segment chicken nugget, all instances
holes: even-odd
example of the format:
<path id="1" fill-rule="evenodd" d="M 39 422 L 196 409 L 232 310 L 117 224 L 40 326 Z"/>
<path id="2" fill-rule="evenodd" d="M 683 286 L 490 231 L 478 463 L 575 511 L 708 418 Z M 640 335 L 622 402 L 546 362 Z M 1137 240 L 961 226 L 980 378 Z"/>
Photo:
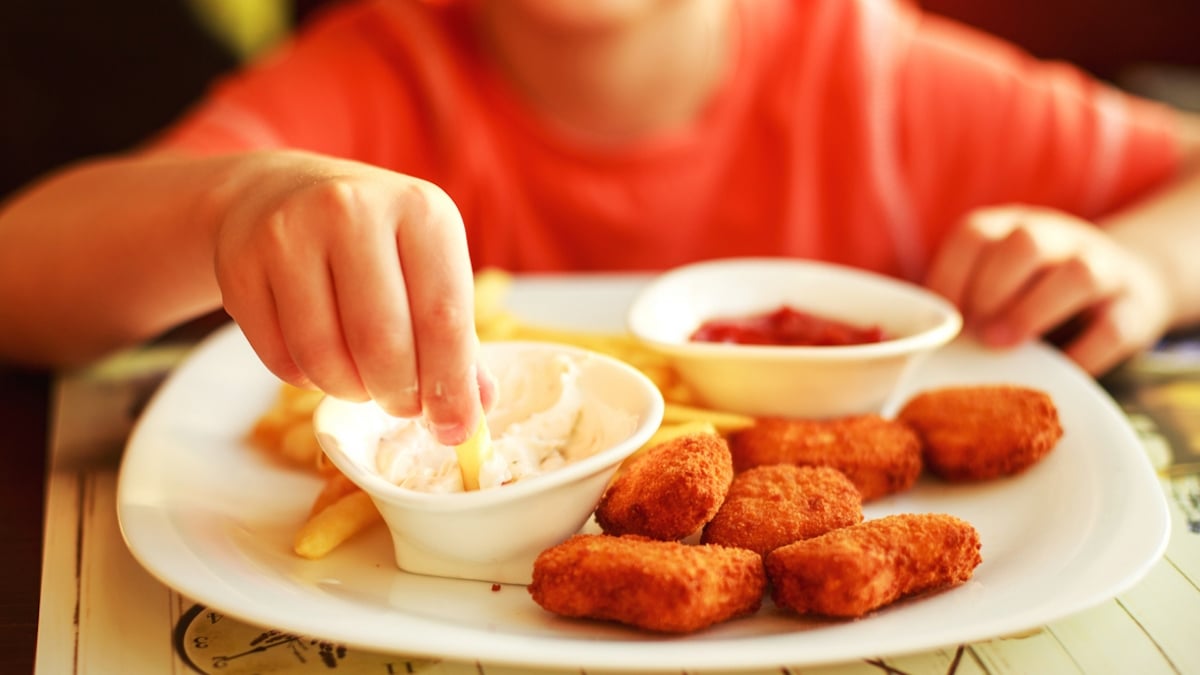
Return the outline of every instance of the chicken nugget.
<path id="1" fill-rule="evenodd" d="M 863 518 L 861 493 L 843 473 L 830 467 L 803 467 L 787 464 L 758 466 L 736 475 L 723 503 L 716 515 L 704 528 L 700 542 L 747 548 L 764 555 L 777 547 L 861 522 Z"/>
<path id="2" fill-rule="evenodd" d="M 713 517 L 723 502 L 733 478 L 732 461 L 728 445 L 723 437 L 708 433 L 693 433 L 671 439 L 649 448 L 612 481 L 599 502 L 595 514 L 597 523 L 605 533 L 614 535 L 637 534 L 660 540 L 678 540 L 697 532 Z"/>
<path id="3" fill-rule="evenodd" d="M 947 514 L 900 514 L 867 521 L 778 548 L 767 555 L 765 565 L 776 605 L 803 614 L 814 614 L 842 618 L 857 618 L 909 595 L 960 584 L 968 580 L 981 561 L 979 536 L 973 525 Z"/>
<path id="4" fill-rule="evenodd" d="M 924 464 L 936 475 L 947 481 L 981 481 L 1016 474 L 1038 462 L 1055 447 L 1063 432 L 1054 402 L 1046 392 L 1030 388 L 1008 385 L 970 385 L 936 389 L 923 392 L 910 399 L 896 417 L 915 430 L 922 442 Z"/>
<path id="5" fill-rule="evenodd" d="M 749 550 L 711 545 L 689 545 L 676 541 L 661 541 L 635 535 L 578 534 L 540 554 L 534 564 L 529 592 L 536 603 L 548 611 L 566 617 L 609 620 L 652 631 L 671 633 L 693 632 L 738 616 L 753 613 L 760 607 L 767 586 L 761 556 Z"/>
<path id="6" fill-rule="evenodd" d="M 905 424 L 873 414 L 821 420 L 770 418 L 759 419 L 754 426 L 731 434 L 729 442 L 736 471 L 743 471 L 755 466 L 784 463 L 806 466 L 830 466 L 843 472 L 859 490 L 864 503 L 911 488 L 921 474 L 921 445 L 918 436 Z"/>

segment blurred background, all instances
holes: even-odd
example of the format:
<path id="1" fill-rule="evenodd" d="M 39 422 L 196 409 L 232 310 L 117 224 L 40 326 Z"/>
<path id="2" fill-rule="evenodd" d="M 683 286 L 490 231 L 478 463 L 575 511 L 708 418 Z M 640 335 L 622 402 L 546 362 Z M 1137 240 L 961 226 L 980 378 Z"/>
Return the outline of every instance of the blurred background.
<path id="1" fill-rule="evenodd" d="M 0 199 L 46 170 L 81 157 L 124 149 L 164 126 L 202 93 L 213 78 L 268 48 L 314 12 L 339 0 L 0 0 Z M 999 3 L 974 0 L 914 0 L 927 9 L 971 23 L 1013 41 L 1041 57 L 1068 60 L 1121 87 L 1200 111 L 1200 0 L 1008 0 Z"/>

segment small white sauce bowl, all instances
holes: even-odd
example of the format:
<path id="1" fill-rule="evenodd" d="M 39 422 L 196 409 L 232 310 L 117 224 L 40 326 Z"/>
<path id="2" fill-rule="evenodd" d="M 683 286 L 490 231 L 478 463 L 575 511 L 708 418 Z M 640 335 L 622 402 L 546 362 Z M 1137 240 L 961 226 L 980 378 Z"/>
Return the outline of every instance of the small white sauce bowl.
<path id="1" fill-rule="evenodd" d="M 401 421 L 390 416 L 373 402 L 357 403 L 327 397 L 316 407 L 314 425 L 320 446 L 335 466 L 372 498 L 391 533 L 397 567 L 408 572 L 502 583 L 529 584 L 535 556 L 580 530 L 592 514 L 606 486 L 623 460 L 635 452 L 659 428 L 664 408 L 663 397 L 653 382 L 634 367 L 608 356 L 560 343 L 514 342 L 483 342 L 480 357 L 487 366 L 502 367 L 530 351 L 571 355 L 582 367 L 577 383 L 587 404 L 605 404 L 635 416 L 633 431 L 587 457 L 548 472 L 495 488 L 466 492 L 430 493 L 401 488 L 383 477 L 375 467 L 380 440 Z"/>
<path id="2" fill-rule="evenodd" d="M 915 284 L 854 268 L 806 260 L 777 258 L 731 258 L 686 265 L 658 276 L 636 296 L 626 319 L 630 332 L 646 344 L 670 357 L 681 378 L 712 408 L 749 415 L 800 418 L 826 418 L 882 411 L 906 377 L 925 357 L 957 336 L 963 324 L 959 311 L 944 298 Z M 819 316 L 862 326 L 879 325 L 888 337 L 882 342 L 843 346 L 784 346 L 694 342 L 689 337 L 705 320 L 739 317 L 773 311 L 784 305 Z"/>

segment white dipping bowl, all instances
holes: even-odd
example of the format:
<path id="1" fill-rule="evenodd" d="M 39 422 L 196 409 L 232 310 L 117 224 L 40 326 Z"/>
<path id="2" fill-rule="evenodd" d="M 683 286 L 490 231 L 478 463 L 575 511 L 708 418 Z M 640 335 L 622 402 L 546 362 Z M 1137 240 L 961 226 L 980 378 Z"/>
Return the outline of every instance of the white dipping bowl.
<path id="1" fill-rule="evenodd" d="M 584 406 L 607 405 L 636 417 L 632 431 L 587 457 L 548 472 L 494 488 L 465 492 L 431 493 L 402 488 L 384 478 L 375 468 L 380 438 L 402 421 L 389 415 L 373 402 L 357 403 L 326 397 L 315 410 L 314 425 L 320 446 L 335 466 L 370 496 L 391 532 L 396 566 L 408 572 L 502 583 L 529 584 L 535 556 L 580 530 L 592 514 L 606 486 L 622 462 L 633 453 L 659 428 L 664 408 L 663 397 L 652 381 L 633 367 L 605 355 L 565 345 L 533 342 L 488 342 L 481 345 L 481 361 L 497 369 L 530 352 L 568 355 L 582 367 L 577 383 L 584 396 Z"/>
<path id="2" fill-rule="evenodd" d="M 682 266 L 658 276 L 636 296 L 627 317 L 628 328 L 639 340 L 669 357 L 681 377 L 711 408 L 760 417 L 823 418 L 882 412 L 909 373 L 928 355 L 954 338 L 961 330 L 962 318 L 956 307 L 940 296 L 914 284 L 854 268 L 806 260 L 777 258 L 730 258 Z M 785 346 L 695 342 L 689 337 L 705 320 L 731 318 L 771 312 L 784 305 L 822 317 L 862 326 L 880 326 L 887 337 L 883 342 L 843 346 Z"/>

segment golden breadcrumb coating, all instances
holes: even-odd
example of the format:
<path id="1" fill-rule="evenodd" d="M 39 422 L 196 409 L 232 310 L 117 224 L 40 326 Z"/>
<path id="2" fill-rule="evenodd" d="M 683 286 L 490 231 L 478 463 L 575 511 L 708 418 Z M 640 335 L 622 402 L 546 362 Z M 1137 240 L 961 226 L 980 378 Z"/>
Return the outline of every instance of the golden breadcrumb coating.
<path id="1" fill-rule="evenodd" d="M 764 597 L 766 582 L 761 556 L 749 550 L 709 545 L 689 545 L 676 541 L 662 541 L 634 535 L 616 536 L 580 533 L 540 554 L 534 564 L 532 582 L 528 589 L 534 601 L 546 610 L 562 616 L 614 621 L 648 630 L 667 633 L 689 633 L 729 619 L 757 611 Z"/>
<path id="2" fill-rule="evenodd" d="M 972 525 L 953 516 L 942 514 L 900 514 L 867 521 L 775 549 L 764 559 L 775 605 L 800 613 L 843 618 L 858 617 L 910 595 L 959 584 L 968 580 L 981 562 L 979 535 Z"/>
<path id="3" fill-rule="evenodd" d="M 723 437 L 709 433 L 695 433 L 671 439 L 648 449 L 612 482 L 602 497 L 595 512 L 596 520 L 605 533 L 614 535 L 635 534 L 662 540 L 678 540 L 696 533 L 713 517 L 721 505 L 733 478 L 732 461 L 728 445 Z"/>
<path id="4" fill-rule="evenodd" d="M 896 417 L 914 429 L 922 441 L 924 462 L 931 472 L 947 481 L 981 481 L 1016 474 L 1038 462 L 1055 447 L 1063 433 L 1055 403 L 1047 393 L 1027 387 L 1004 385 L 975 385 L 950 387 L 925 391 L 909 399 Z"/>
<path id="5" fill-rule="evenodd" d="M 703 530 L 701 542 L 746 548 L 764 555 L 777 547 L 861 522 L 863 518 L 861 495 L 851 481 L 839 471 L 830 467 L 803 467 L 787 464 L 757 466 L 736 475 L 721 508 Z"/>
<path id="6" fill-rule="evenodd" d="M 766 418 L 757 420 L 755 426 L 732 433 L 729 442 L 736 472 L 756 466 L 785 463 L 804 466 L 830 466 L 843 472 L 859 490 L 865 502 L 912 488 L 922 470 L 920 441 L 914 431 L 904 424 L 873 414 L 821 420 Z"/>

